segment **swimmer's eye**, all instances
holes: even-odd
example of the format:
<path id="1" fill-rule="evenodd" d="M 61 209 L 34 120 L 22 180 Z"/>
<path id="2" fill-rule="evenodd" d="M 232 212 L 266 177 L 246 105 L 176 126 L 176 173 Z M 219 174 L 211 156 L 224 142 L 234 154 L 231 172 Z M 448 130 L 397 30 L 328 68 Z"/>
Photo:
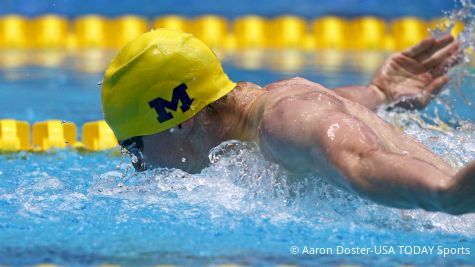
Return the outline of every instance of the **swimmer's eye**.
<path id="1" fill-rule="evenodd" d="M 182 129 L 182 124 L 178 124 L 178 125 L 169 129 L 170 134 L 171 133 L 174 133 L 177 129 L 180 130 Z"/>
<path id="2" fill-rule="evenodd" d="M 146 170 L 146 167 L 143 161 L 144 156 L 143 155 L 143 145 L 141 137 L 133 137 L 131 138 L 120 143 L 120 144 L 126 151 L 126 152 L 131 158 L 132 163 L 136 171 L 142 171 Z"/>

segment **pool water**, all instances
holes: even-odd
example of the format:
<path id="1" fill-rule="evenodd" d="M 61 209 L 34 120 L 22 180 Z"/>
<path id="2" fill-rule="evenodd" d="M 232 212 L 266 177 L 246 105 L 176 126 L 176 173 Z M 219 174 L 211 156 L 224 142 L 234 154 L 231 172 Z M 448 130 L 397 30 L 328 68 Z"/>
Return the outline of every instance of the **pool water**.
<path id="1" fill-rule="evenodd" d="M 345 264 L 357 264 L 367 266 L 393 266 L 407 264 L 423 266 L 457 266 L 475 264 L 475 214 L 458 216 L 414 210 L 399 210 L 378 205 L 342 191 L 326 183 L 319 176 L 295 176 L 263 158 L 254 144 L 229 140 L 210 151 L 210 166 L 199 174 L 191 175 L 177 169 L 157 169 L 138 174 L 132 171 L 129 159 L 115 150 L 91 153 L 66 149 L 44 153 L 24 152 L 0 155 L 0 264 L 15 266 L 48 263 L 72 266 L 88 266 L 108 263 L 126 266 L 149 266 L 157 263 L 196 266 L 230 263 L 257 266 L 274 266 L 280 264 L 295 264 L 301 266 L 335 266 Z M 0 117 L 25 120 L 31 123 L 48 119 L 61 119 L 81 125 L 87 121 L 102 119 L 99 84 L 103 74 L 81 64 L 80 56 L 67 56 L 59 66 L 47 67 L 41 65 L 0 69 Z M 463 80 L 455 79 L 429 107 L 421 111 L 407 112 L 379 110 L 381 116 L 429 146 L 453 165 L 459 167 L 475 157 L 475 110 L 468 103 L 475 100 L 473 69 L 464 65 L 453 72 L 453 77 L 465 76 Z M 259 52 L 223 55 L 226 71 L 232 79 L 252 81 L 262 85 L 279 79 L 301 76 L 330 87 L 368 83 L 375 68 L 386 56 L 381 53 L 343 53 Z M 430 255 L 401 255 L 398 246 L 441 246 L 445 248 L 469 248 L 470 255 L 438 255 L 436 250 Z M 394 246 L 396 253 L 387 255 L 336 255 L 337 246 L 349 248 Z M 297 246 L 300 252 L 306 247 L 333 248 L 333 254 L 313 255 L 291 254 L 292 246 Z M 109 55 L 96 62 L 98 69 L 108 63 Z"/>

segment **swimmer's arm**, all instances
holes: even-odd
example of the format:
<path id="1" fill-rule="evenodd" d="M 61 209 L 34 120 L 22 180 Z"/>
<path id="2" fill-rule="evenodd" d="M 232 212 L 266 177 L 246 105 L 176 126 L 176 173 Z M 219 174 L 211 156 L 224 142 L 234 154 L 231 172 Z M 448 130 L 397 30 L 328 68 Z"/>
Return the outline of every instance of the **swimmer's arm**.
<path id="1" fill-rule="evenodd" d="M 370 84 L 377 87 L 386 97 L 386 101 L 407 109 L 418 109 L 423 108 L 428 105 L 435 95 L 439 93 L 445 84 L 449 81 L 448 70 L 459 63 L 463 57 L 459 42 L 450 35 L 446 35 L 439 38 L 430 37 L 423 40 L 419 43 L 401 52 L 395 53 L 389 56 L 375 74 Z"/>
<path id="2" fill-rule="evenodd" d="M 439 211 L 451 214 L 461 214 L 475 212 L 475 163 L 463 170 L 455 177 L 448 176 L 436 167 L 423 160 L 403 155 L 377 150 L 364 155 L 347 155 L 346 158 L 358 157 L 358 167 L 342 168 L 352 173 L 347 173 L 358 193 L 378 203 L 399 208 L 404 208 L 408 209 L 419 208 L 429 211 Z"/>
<path id="3" fill-rule="evenodd" d="M 438 160 L 433 157 L 416 157 L 415 154 L 423 155 L 427 152 L 423 146 L 414 145 L 412 150 L 423 149 L 425 153 L 418 153 L 411 155 L 390 151 L 369 127 L 357 118 L 337 110 L 321 111 L 320 106 L 310 102 L 297 103 L 293 100 L 280 102 L 274 107 L 265 111 L 258 125 L 259 144 L 262 152 L 269 159 L 277 162 L 294 172 L 314 172 L 321 173 L 323 178 L 335 185 L 378 203 L 399 208 L 421 208 L 432 211 L 441 211 L 453 214 L 475 212 L 475 162 L 458 173 L 449 166 L 441 167 L 443 163 L 442 159 Z M 302 110 L 306 110 L 306 116 L 302 116 Z"/>
<path id="4" fill-rule="evenodd" d="M 366 107 L 371 110 L 375 110 L 378 107 L 386 102 L 386 97 L 383 92 L 379 90 L 377 86 L 371 85 L 367 86 L 353 86 L 341 87 L 333 89 L 335 93 L 342 97 L 358 103 Z"/>
<path id="5" fill-rule="evenodd" d="M 423 108 L 428 105 L 433 98 L 449 80 L 447 73 L 449 69 L 457 64 L 462 59 L 462 55 L 459 43 L 449 34 L 438 39 L 431 37 L 423 40 L 418 44 L 402 52 L 395 53 L 388 57 L 376 73 L 368 86 L 353 86 L 335 89 L 336 93 L 343 97 L 359 103 L 374 111 L 379 105 L 386 103 L 393 103 L 400 107 L 410 109 L 419 108 Z"/>
<path id="6" fill-rule="evenodd" d="M 315 130 L 316 139 L 313 151 L 323 151 L 328 159 L 341 173 L 343 178 L 331 177 L 335 181 L 330 181 L 375 202 L 393 207 L 409 209 L 420 208 L 431 211 L 441 211 L 453 214 L 459 214 L 471 212 L 475 212 L 475 163 L 454 177 L 454 173 L 448 170 L 442 170 L 431 162 L 407 155 L 390 152 L 380 145 L 377 138 L 370 129 L 359 121 L 345 114 L 334 113 L 323 120 Z"/>

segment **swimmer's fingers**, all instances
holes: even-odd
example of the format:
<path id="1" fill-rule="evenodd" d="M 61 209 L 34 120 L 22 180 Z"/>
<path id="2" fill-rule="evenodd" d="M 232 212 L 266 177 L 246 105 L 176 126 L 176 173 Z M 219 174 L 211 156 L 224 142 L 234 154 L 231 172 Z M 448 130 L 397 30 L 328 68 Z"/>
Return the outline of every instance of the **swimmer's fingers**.
<path id="1" fill-rule="evenodd" d="M 432 37 L 430 37 L 423 40 L 416 45 L 411 47 L 401 53 L 404 55 L 413 58 L 415 58 L 420 55 L 429 50 L 436 44 L 436 39 Z"/>
<path id="2" fill-rule="evenodd" d="M 431 69 L 442 63 L 448 59 L 460 53 L 460 46 L 458 42 L 453 42 L 448 45 L 434 53 L 433 55 L 423 61 L 422 64 L 426 69 Z"/>
<path id="3" fill-rule="evenodd" d="M 427 106 L 430 102 L 440 91 L 443 87 L 449 80 L 448 75 L 443 75 L 436 78 L 431 81 L 429 85 L 428 85 L 422 90 L 415 91 L 411 92 L 406 92 L 406 94 L 401 96 L 399 101 L 396 104 L 396 106 L 405 108 L 406 109 L 421 109 Z"/>
<path id="4" fill-rule="evenodd" d="M 445 74 L 446 75 L 442 75 L 436 78 L 427 86 L 425 91 L 425 95 L 427 98 L 427 102 L 431 100 L 434 96 L 438 94 L 443 87 L 449 80 L 449 76 Z"/>
<path id="5" fill-rule="evenodd" d="M 442 192 L 440 197 L 442 205 L 448 213 L 453 214 L 459 214 L 471 212 L 475 212 L 475 179 L 473 179 L 475 176 L 475 161 L 473 161 L 468 163 L 465 167 L 461 169 L 449 183 L 447 188 Z"/>
<path id="6" fill-rule="evenodd" d="M 463 52 L 458 52 L 454 54 L 456 55 L 451 56 L 441 63 L 433 68 L 430 72 L 431 73 L 433 77 L 438 77 L 442 75 L 447 73 L 450 69 L 460 63 L 463 59 Z"/>
<path id="7" fill-rule="evenodd" d="M 444 48 L 454 42 L 454 38 L 450 35 L 446 35 L 436 40 L 433 46 L 418 54 L 415 58 L 417 61 L 422 62 L 432 56 L 440 50 Z"/>
<path id="8" fill-rule="evenodd" d="M 390 61 L 391 60 L 395 62 L 404 69 L 406 75 L 411 75 L 409 76 L 425 73 L 427 72 L 427 68 L 426 70 L 423 65 L 422 65 L 414 59 L 410 57 L 405 56 L 401 56 L 398 54 L 395 56 L 391 57 Z"/>

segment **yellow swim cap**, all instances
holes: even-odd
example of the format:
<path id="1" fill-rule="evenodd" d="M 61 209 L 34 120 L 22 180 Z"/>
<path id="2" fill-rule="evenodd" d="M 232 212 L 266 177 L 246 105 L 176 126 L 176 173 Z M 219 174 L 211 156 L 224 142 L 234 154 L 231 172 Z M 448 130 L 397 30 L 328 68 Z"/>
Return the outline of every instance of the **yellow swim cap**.
<path id="1" fill-rule="evenodd" d="M 224 96 L 236 86 L 224 72 L 216 55 L 203 43 L 192 35 L 169 29 L 158 29 L 143 34 L 125 46 L 118 54 L 106 70 L 102 88 L 102 102 L 105 119 L 114 132 L 119 141 L 124 141 L 132 137 L 158 133 L 175 126 L 191 118 L 206 106 Z"/>

